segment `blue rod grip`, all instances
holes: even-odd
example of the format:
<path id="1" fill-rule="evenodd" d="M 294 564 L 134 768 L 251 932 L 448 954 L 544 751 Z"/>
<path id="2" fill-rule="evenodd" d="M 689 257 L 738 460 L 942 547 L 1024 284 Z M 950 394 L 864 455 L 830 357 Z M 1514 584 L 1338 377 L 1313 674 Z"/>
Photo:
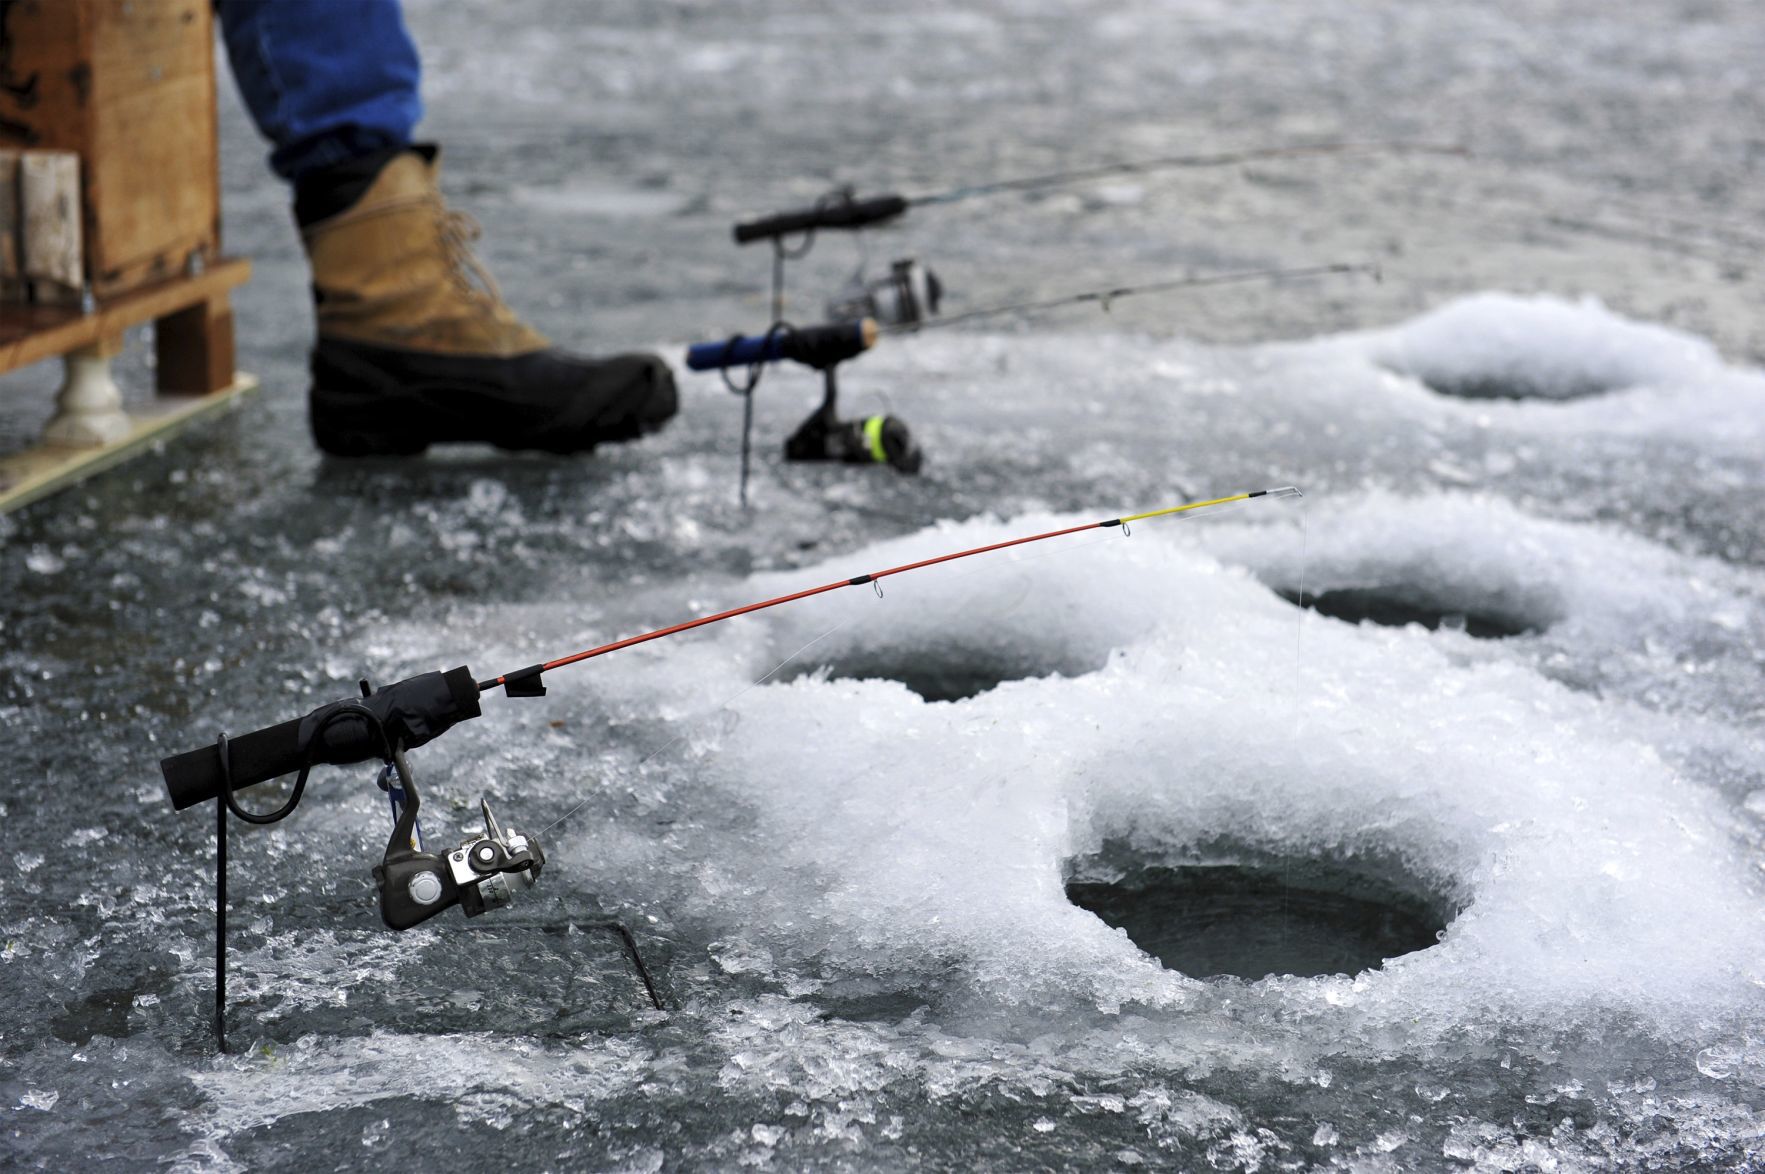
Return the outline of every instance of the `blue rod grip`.
<path id="1" fill-rule="evenodd" d="M 784 357 L 785 333 L 780 332 L 768 335 L 742 335 L 728 340 L 693 344 L 687 351 L 686 364 L 690 370 L 702 371 L 776 361 Z"/>
<path id="2" fill-rule="evenodd" d="M 824 368 L 854 356 L 874 345 L 879 334 L 875 320 L 864 319 L 859 321 L 836 323 L 803 328 L 783 328 L 760 335 L 741 335 L 731 339 L 693 344 L 687 350 L 686 365 L 690 370 L 703 371 L 784 360 L 796 361 L 817 368 Z"/>

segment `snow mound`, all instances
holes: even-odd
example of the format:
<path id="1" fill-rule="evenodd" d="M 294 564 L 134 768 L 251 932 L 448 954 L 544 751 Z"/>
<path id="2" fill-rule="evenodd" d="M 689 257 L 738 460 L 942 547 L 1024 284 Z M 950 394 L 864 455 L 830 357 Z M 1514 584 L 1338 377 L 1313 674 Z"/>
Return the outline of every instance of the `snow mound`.
<path id="1" fill-rule="evenodd" d="M 1672 1036 L 1756 1000 L 1765 913 L 1713 797 L 1688 785 L 1612 711 L 1517 662 L 1468 658 L 1455 634 L 1310 622 L 1230 558 L 1269 553 L 1268 526 L 1137 526 L 1134 534 L 891 584 L 881 602 L 861 587 L 626 664 L 621 687 L 637 707 L 733 697 L 721 721 L 704 722 L 633 781 L 675 809 L 666 846 L 650 850 L 614 829 L 579 832 L 556 856 L 612 868 L 602 884 L 655 902 L 714 941 L 718 966 L 833 1000 L 891 992 L 1033 1033 L 1085 1030 L 1093 1014 L 1115 1017 L 1147 1046 L 1221 1046 L 1216 1062 L 1264 1064 L 1272 1037 L 1299 1058 L 1327 1051 L 1427 1046 L 1479 1022 L 1489 1038 L 1520 1025 L 1536 1038 L 1607 1016 Z M 1142 859 L 1173 863 L 1240 858 L 1349 861 L 1402 872 L 1460 911 L 1439 945 L 1356 976 L 1265 979 L 1227 1008 L 1211 985 L 1168 971 L 1063 895 L 1070 867 L 1124 848 Z M 968 699 L 930 703 L 893 680 L 808 677 L 746 688 L 809 640 L 888 649 L 898 663 L 980 648 L 1003 610 L 1026 661 L 1097 663 L 1079 676 L 1029 676 Z M 1435 506 L 1487 586 L 1512 588 L 1542 615 L 1634 625 L 1642 605 L 1623 592 L 1528 581 L 1515 570 L 1536 562 L 1543 538 L 1572 547 L 1570 528 L 1528 530 L 1522 518 L 1474 502 Z M 729 591 L 751 597 L 1082 519 L 1041 516 L 948 525 L 790 574 L 756 576 Z M 1355 512 L 1395 533 L 1396 502 Z M 1349 565 L 1345 542 L 1319 562 L 1326 577 Z"/>
<path id="2" fill-rule="evenodd" d="M 1632 387 L 1675 382 L 1715 372 L 1722 364 L 1709 342 L 1660 326 L 1631 321 L 1614 314 L 1594 297 L 1573 304 L 1547 295 L 1527 298 L 1489 292 L 1456 301 L 1388 333 L 1374 351 L 1377 361 L 1394 372 L 1407 375 L 1444 394 L 1477 399 L 1574 399 Z"/>

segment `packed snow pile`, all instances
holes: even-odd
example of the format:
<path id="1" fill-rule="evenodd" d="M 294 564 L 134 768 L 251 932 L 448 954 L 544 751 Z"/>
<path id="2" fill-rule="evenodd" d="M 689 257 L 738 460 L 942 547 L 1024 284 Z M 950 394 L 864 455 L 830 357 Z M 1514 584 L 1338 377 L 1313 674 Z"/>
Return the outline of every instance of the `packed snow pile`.
<path id="1" fill-rule="evenodd" d="M 817 985 L 958 983 L 964 1001 L 1048 1008 L 1190 1007 L 1196 985 L 1146 959 L 1128 940 L 1064 900 L 1062 869 L 1119 841 L 1141 855 L 1178 861 L 1229 848 L 1267 858 L 1356 857 L 1403 870 L 1462 910 L 1439 946 L 1370 975 L 1268 984 L 1268 1021 L 1244 1025 L 1249 1040 L 1333 1006 L 1316 1026 L 1331 1048 L 1396 1033 L 1428 1040 L 1488 1014 L 1543 1025 L 1607 1014 L 1681 1028 L 1749 1001 L 1765 965 L 1758 946 L 1765 907 L 1745 891 L 1746 853 L 1727 842 L 1722 807 L 1626 732 L 1629 717 L 1536 671 L 1532 654 L 1474 655 L 1467 636 L 1308 619 L 1245 571 L 1202 552 L 1273 528 L 1292 544 L 1291 526 L 1255 526 L 1247 522 L 1144 523 L 1129 540 L 1077 541 L 1069 551 L 889 585 L 883 601 L 855 590 L 836 604 L 778 613 L 747 631 L 655 653 L 621 674 L 642 708 L 678 704 L 686 682 L 708 708 L 728 694 L 728 709 L 659 760 L 658 783 L 686 814 L 669 833 L 689 867 L 642 879 L 672 891 L 658 901 L 740 948 L 742 966 Z M 1030 517 L 945 527 L 741 586 L 753 596 L 1082 519 Z M 1591 594 L 1580 647 L 1592 667 L 1684 622 L 1674 592 L 1660 591 L 1654 613 L 1632 594 L 1623 610 L 1567 575 L 1556 604 L 1571 613 Z M 869 666 L 964 658 L 1015 663 L 1020 677 L 969 698 L 930 702 Z M 1418 581 L 1463 579 L 1461 547 L 1481 541 L 1487 575 L 1512 582 L 1535 577 L 1537 550 L 1495 542 L 1471 523 L 1455 545 L 1411 554 Z M 803 645 L 820 671 L 785 684 L 744 687 Z M 579 845 L 586 861 L 617 853 L 589 831 Z M 1553 526 L 1542 534 L 1598 546 L 1602 537 Z"/>
<path id="2" fill-rule="evenodd" d="M 1722 369 L 1720 359 L 1710 343 L 1663 327 L 1626 321 L 1590 297 L 1575 305 L 1552 297 L 1523 298 L 1491 293 L 1465 298 L 1419 318 L 1380 340 L 1373 352 L 1379 362 L 1438 391 L 1468 398 L 1490 398 L 1567 400 L 1614 391 L 1708 377 Z"/>

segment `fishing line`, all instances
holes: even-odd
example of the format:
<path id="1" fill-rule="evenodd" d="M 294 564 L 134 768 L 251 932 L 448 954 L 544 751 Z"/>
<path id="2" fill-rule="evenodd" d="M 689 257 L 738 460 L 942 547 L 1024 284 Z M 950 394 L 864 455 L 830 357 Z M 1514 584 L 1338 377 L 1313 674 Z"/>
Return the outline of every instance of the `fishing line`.
<path id="1" fill-rule="evenodd" d="M 1366 140 L 1245 149 L 1221 152 L 1188 154 L 1108 164 L 1062 172 L 969 185 L 938 192 L 904 197 L 909 207 L 939 205 L 1010 192 L 1021 193 L 1119 175 L 1137 175 L 1164 170 L 1217 167 L 1262 160 L 1330 155 L 1383 153 L 1441 155 L 1468 158 L 1471 152 L 1462 145 L 1398 140 Z"/>
<path id="2" fill-rule="evenodd" d="M 1571 233 L 1611 240 L 1676 257 L 1718 264 L 1734 264 L 1734 254 L 1720 240 L 1691 240 L 1655 231 L 1638 224 L 1603 223 L 1597 219 L 1539 209 L 1550 197 L 1538 193 L 1532 202 L 1522 203 L 1509 199 L 1472 199 L 1453 193 L 1431 191 L 1417 194 L 1419 199 L 1448 210 L 1487 217 L 1522 227 L 1535 228 L 1540 225 L 1561 229 Z"/>
<path id="3" fill-rule="evenodd" d="M 1606 196 L 1595 197 L 1604 204 L 1600 210 L 1637 220 L 1650 220 L 1716 237 L 1726 237 L 1732 242 L 1755 248 L 1765 247 L 1765 234 L 1755 227 L 1719 220 L 1697 217 L 1687 212 L 1658 210 Z"/>
<path id="4" fill-rule="evenodd" d="M 735 243 L 746 244 L 765 239 L 774 242 L 776 254 L 783 238 L 801 235 L 803 242 L 792 256 L 806 254 L 817 229 L 856 230 L 897 219 L 912 208 L 949 204 L 1006 193 L 1024 193 L 1119 175 L 1138 175 L 1164 170 L 1220 167 L 1259 160 L 1345 154 L 1428 154 L 1468 157 L 1470 153 L 1463 145 L 1399 140 L 1365 140 L 1293 145 L 1178 155 L 1135 161 L 1118 162 L 1059 172 L 965 185 L 939 191 L 907 195 L 895 193 L 860 198 L 850 185 L 823 194 L 813 205 L 737 223 L 732 229 Z"/>
<path id="5" fill-rule="evenodd" d="M 1298 583 L 1299 611 L 1298 621 L 1296 625 L 1295 666 L 1296 698 L 1304 668 L 1303 651 L 1303 637 L 1306 614 L 1309 609 L 1305 607 L 1305 587 L 1308 568 L 1308 517 L 1305 502 L 1302 498 L 1300 505 L 1299 523 L 1300 533 L 1300 553 Z"/>

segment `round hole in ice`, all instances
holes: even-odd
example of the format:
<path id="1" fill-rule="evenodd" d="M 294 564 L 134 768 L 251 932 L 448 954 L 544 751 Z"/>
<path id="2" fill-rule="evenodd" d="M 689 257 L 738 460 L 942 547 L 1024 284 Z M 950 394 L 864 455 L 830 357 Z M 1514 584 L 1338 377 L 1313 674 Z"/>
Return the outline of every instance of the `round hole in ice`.
<path id="1" fill-rule="evenodd" d="M 971 646 L 952 643 L 927 647 L 882 646 L 870 648 L 855 646 L 828 656 L 793 663 L 773 678 L 780 683 L 820 674 L 833 679 L 880 679 L 897 681 L 928 702 L 952 701 L 975 697 L 1009 681 L 1051 676 L 1076 677 L 1103 668 L 1108 656 L 1105 652 L 1090 660 L 1067 651 L 999 645 Z"/>
<path id="2" fill-rule="evenodd" d="M 1569 304 L 1556 298 L 1484 294 L 1452 302 L 1389 333 L 1375 348 L 1382 366 L 1439 394 L 1456 398 L 1565 401 L 1678 380 L 1708 370 L 1720 361 L 1708 343 L 1662 327 L 1626 320 L 1592 300 Z"/>
<path id="3" fill-rule="evenodd" d="M 1412 876 L 1386 862 L 1299 857 L 1287 859 L 1261 857 L 1168 864 L 1140 863 L 1126 869 L 1096 867 L 1096 862 L 1068 868 L 1067 899 L 1116 928 L 1168 968 L 1199 978 L 1229 976 L 1256 979 L 1271 975 L 1309 976 L 1357 973 L 1378 967 L 1390 959 L 1433 946 L 1457 912 L 1452 903 Z"/>
<path id="4" fill-rule="evenodd" d="M 1349 623 L 1369 622 L 1394 628 L 1416 623 L 1430 630 L 1459 630 L 1476 639 L 1497 639 L 1540 632 L 1545 625 L 1497 608 L 1464 608 L 1426 598 L 1427 593 L 1399 587 L 1376 587 L 1335 588 L 1318 593 L 1283 590 L 1277 592 L 1289 602 Z"/>
<path id="5" fill-rule="evenodd" d="M 1440 369 L 1425 372 L 1409 371 L 1396 372 L 1416 379 L 1430 391 L 1453 398 L 1479 400 L 1546 400 L 1559 401 L 1587 398 L 1621 390 L 1630 385 L 1629 381 L 1618 378 L 1603 378 L 1596 374 L 1577 372 L 1529 372 L 1522 369 L 1489 371 L 1459 371 Z"/>

